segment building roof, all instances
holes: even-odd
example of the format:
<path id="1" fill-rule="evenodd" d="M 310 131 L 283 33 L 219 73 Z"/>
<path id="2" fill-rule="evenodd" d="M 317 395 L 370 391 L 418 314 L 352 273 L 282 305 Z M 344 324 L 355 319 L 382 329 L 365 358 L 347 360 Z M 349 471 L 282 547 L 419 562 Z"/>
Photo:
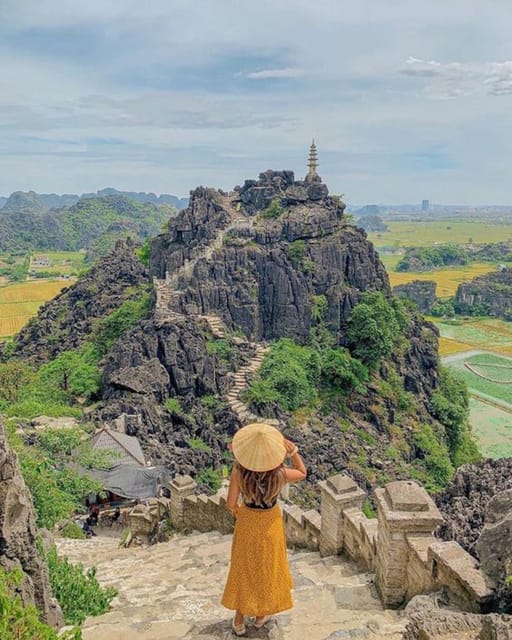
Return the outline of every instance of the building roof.
<path id="1" fill-rule="evenodd" d="M 134 462 L 143 466 L 145 465 L 145 459 L 139 442 L 137 438 L 105 427 L 95 434 L 91 442 L 92 449 L 99 449 L 112 450 L 117 452 L 122 455 L 119 459 L 119 463 L 128 462 Z"/>
<path id="2" fill-rule="evenodd" d="M 158 496 L 160 487 L 166 486 L 168 479 L 168 473 L 164 466 L 146 467 L 142 467 L 137 464 L 131 463 L 122 463 L 114 465 L 110 470 L 87 470 L 87 474 L 94 478 L 102 483 L 105 490 L 122 497 L 129 499 L 145 499 Z"/>

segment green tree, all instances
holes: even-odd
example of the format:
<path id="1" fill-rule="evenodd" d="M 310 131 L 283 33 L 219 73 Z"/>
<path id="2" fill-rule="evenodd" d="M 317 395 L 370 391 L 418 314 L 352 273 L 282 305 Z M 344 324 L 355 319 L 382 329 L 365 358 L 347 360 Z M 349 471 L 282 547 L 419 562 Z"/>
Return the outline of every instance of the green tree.
<path id="1" fill-rule="evenodd" d="M 97 616 L 108 611 L 112 599 L 117 595 L 117 591 L 112 587 L 102 588 L 96 577 L 96 571 L 94 567 L 86 571 L 81 564 L 74 565 L 70 563 L 66 557 L 60 558 L 57 554 L 55 547 L 51 547 L 46 555 L 49 571 L 49 576 L 53 594 L 60 604 L 66 623 L 80 625 L 88 616 Z"/>
<path id="2" fill-rule="evenodd" d="M 354 308 L 348 322 L 347 338 L 352 354 L 373 370 L 378 368 L 382 359 L 389 357 L 392 353 L 401 336 L 401 325 L 405 320 L 403 313 L 403 307 L 394 307 L 389 303 L 381 292 L 367 292 L 362 295 L 361 300 Z"/>
<path id="3" fill-rule="evenodd" d="M 58 635 L 56 630 L 40 621 L 40 614 L 34 605 L 25 605 L 17 591 L 22 580 L 22 573 L 19 569 L 8 573 L 0 566 L 0 639 L 7 640 L 80 640 L 82 636 L 79 628 Z"/>
<path id="4" fill-rule="evenodd" d="M 35 378 L 35 371 L 27 363 L 15 359 L 0 364 L 0 398 L 10 403 L 15 402 L 19 399 L 21 390 L 28 385 Z"/>
<path id="5" fill-rule="evenodd" d="M 60 389 L 67 395 L 71 397 L 83 396 L 90 397 L 96 394 L 99 389 L 100 383 L 100 372 L 97 363 L 93 361 L 90 353 L 79 351 L 68 351 L 62 353 L 51 362 L 43 366 L 39 371 L 39 377 L 42 383 Z"/>

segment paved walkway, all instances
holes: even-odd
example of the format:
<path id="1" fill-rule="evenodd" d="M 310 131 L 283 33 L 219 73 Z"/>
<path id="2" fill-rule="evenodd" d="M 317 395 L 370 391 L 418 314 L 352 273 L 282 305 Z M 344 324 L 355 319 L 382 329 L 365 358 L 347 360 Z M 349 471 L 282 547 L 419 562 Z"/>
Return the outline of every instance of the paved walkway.
<path id="1" fill-rule="evenodd" d="M 64 539 L 57 540 L 58 551 L 76 562 L 81 562 L 87 567 L 97 565 L 97 576 L 102 584 L 115 586 L 118 592 L 111 611 L 97 618 L 90 618 L 84 623 L 83 640 L 219 640 L 233 637 L 230 631 L 231 613 L 219 604 L 228 570 L 231 536 L 213 532 L 186 536 L 178 535 L 169 542 L 143 548 L 119 549 L 115 539 L 99 537 L 84 541 Z M 294 607 L 291 611 L 280 614 L 262 630 L 249 627 L 247 637 L 277 640 L 339 640 L 343 639 L 400 640 L 405 621 L 396 612 L 383 610 L 375 592 L 371 574 L 361 573 L 355 565 L 339 557 L 321 558 L 316 552 L 288 552 L 294 581 Z"/>

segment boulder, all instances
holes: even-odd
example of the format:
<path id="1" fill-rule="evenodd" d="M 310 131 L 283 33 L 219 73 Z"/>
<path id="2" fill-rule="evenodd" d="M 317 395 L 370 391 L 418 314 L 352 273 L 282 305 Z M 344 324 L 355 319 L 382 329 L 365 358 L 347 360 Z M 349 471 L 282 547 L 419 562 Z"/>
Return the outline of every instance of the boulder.
<path id="1" fill-rule="evenodd" d="M 481 569 L 488 575 L 498 582 L 512 574 L 512 488 L 494 496 L 489 502 L 485 510 L 484 525 L 476 545 L 477 552 L 480 559 Z"/>
<path id="2" fill-rule="evenodd" d="M 21 474 L 17 457 L 8 445 L 3 424 L 0 421 L 0 566 L 6 571 L 21 569 L 23 578 L 17 590 L 25 604 L 33 604 L 38 608 L 44 621 L 53 626 L 59 626 L 64 622 L 60 608 L 52 596 L 46 564 L 39 554 L 36 544 L 38 533 L 32 499 Z"/>

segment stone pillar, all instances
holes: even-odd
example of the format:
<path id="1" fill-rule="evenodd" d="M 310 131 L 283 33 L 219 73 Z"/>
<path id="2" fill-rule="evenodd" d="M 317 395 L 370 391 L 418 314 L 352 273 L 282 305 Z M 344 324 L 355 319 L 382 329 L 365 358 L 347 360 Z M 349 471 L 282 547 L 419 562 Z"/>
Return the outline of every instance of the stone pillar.
<path id="1" fill-rule="evenodd" d="M 376 568 L 376 585 L 384 605 L 388 607 L 398 607 L 405 601 L 408 590 L 408 576 L 409 546 L 406 539 L 407 534 L 418 535 L 430 535 L 443 522 L 443 518 L 425 489 L 413 481 L 396 481 L 390 483 L 383 489 L 376 489 L 375 494 L 378 507 L 378 522 Z"/>
<path id="2" fill-rule="evenodd" d="M 171 514 L 171 524 L 178 529 L 184 527 L 184 500 L 190 495 L 194 494 L 197 484 L 189 475 L 181 475 L 176 477 L 169 483 L 170 495 L 171 495 L 170 500 L 171 504 L 170 508 Z"/>
<path id="3" fill-rule="evenodd" d="M 344 534 L 343 510 L 352 507 L 361 509 L 363 501 L 366 496 L 365 492 L 348 476 L 339 474 L 318 483 L 321 490 L 321 528 L 319 549 L 321 556 L 337 555 L 342 551 Z"/>

